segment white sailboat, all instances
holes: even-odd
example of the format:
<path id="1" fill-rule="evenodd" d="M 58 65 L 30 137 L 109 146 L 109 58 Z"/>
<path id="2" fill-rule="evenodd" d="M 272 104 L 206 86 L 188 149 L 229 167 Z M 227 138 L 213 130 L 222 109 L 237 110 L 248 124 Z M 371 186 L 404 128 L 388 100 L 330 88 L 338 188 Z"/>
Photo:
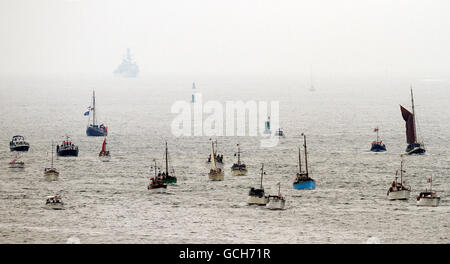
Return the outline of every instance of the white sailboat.
<path id="1" fill-rule="evenodd" d="M 217 168 L 215 158 L 211 158 L 211 168 L 209 174 L 209 179 L 213 181 L 220 181 L 224 180 L 224 174 L 221 168 Z M 214 157 L 215 152 L 214 151 L 214 143 L 212 140 L 211 145 L 211 157 Z"/>
<path id="2" fill-rule="evenodd" d="M 417 197 L 417 206 L 429 206 L 434 207 L 438 206 L 440 201 L 440 197 L 438 196 L 437 195 L 435 191 L 432 191 L 432 178 L 431 176 L 428 180 L 428 181 L 430 184 L 430 189 L 420 193 Z"/>
<path id="3" fill-rule="evenodd" d="M 404 184 L 403 177 L 403 172 L 405 172 L 403 169 L 403 159 L 401 160 L 400 177 L 400 183 L 398 180 L 398 171 L 396 171 L 395 179 L 392 183 L 387 193 L 387 196 L 389 200 L 405 200 L 409 199 L 410 195 L 411 189 L 409 186 L 405 186 Z"/>
<path id="4" fill-rule="evenodd" d="M 269 199 L 267 195 L 265 195 L 265 193 L 262 182 L 263 182 L 264 168 L 264 164 L 262 164 L 261 173 L 260 179 L 261 179 L 260 183 L 260 187 L 259 189 L 252 187 L 251 188 L 249 192 L 248 199 L 247 203 L 249 204 L 247 205 L 266 205 L 269 201 Z"/>
<path id="5" fill-rule="evenodd" d="M 49 168 L 45 168 L 44 171 L 44 176 L 46 180 L 53 181 L 58 179 L 59 173 L 54 167 L 54 162 L 53 153 L 54 145 L 52 140 L 52 150 L 51 167 Z"/>

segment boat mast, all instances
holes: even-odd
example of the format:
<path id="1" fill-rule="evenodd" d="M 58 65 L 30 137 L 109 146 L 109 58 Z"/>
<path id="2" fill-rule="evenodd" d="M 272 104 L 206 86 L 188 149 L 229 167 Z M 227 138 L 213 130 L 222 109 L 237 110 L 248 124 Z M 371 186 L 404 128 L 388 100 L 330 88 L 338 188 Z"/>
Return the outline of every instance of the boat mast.
<path id="1" fill-rule="evenodd" d="M 308 177 L 309 172 L 308 171 L 307 154 L 307 149 L 306 140 L 306 136 L 303 132 L 302 134 L 304 137 L 304 142 L 305 156 L 305 160 L 306 174 Z"/>
<path id="2" fill-rule="evenodd" d="M 238 148 L 238 165 L 240 166 L 241 165 L 240 156 L 240 149 L 239 144 L 237 144 Z"/>
<path id="3" fill-rule="evenodd" d="M 212 169 L 215 171 L 217 171 L 217 168 L 215 164 L 214 146 L 214 141 L 211 141 L 211 161 Z"/>
<path id="4" fill-rule="evenodd" d="M 411 99 L 412 105 L 413 119 L 414 135 L 414 140 L 415 142 L 413 143 L 416 143 L 417 139 L 416 128 L 415 111 L 414 106 L 414 101 L 413 97 L 412 84 L 410 88 L 411 90 Z"/>
<path id="5" fill-rule="evenodd" d="M 401 178 L 400 183 L 403 184 L 402 176 L 403 174 L 403 160 L 402 158 L 401 163 L 400 178 Z"/>
<path id="6" fill-rule="evenodd" d="M 301 151 L 299 147 L 298 149 L 299 153 L 298 157 L 299 165 L 299 174 L 301 174 Z"/>
<path id="7" fill-rule="evenodd" d="M 95 91 L 93 91 L 93 123 L 94 127 L 96 125 L 95 116 L 96 107 L 95 106 Z"/>
<path id="8" fill-rule="evenodd" d="M 168 153 L 167 140 L 165 143 L 165 151 L 166 167 L 166 177 L 168 174 Z"/>
<path id="9" fill-rule="evenodd" d="M 376 142 L 379 142 L 379 130 L 378 125 L 376 129 L 377 134 L 377 138 Z"/>
<path id="10" fill-rule="evenodd" d="M 51 165 L 51 169 L 53 169 L 53 146 L 54 148 L 53 139 L 52 141 L 52 156 Z"/>
<path id="11" fill-rule="evenodd" d="M 263 183 L 262 185 L 263 180 L 264 168 L 264 163 L 262 163 L 261 174 L 261 178 L 260 189 L 263 189 Z"/>
<path id="12" fill-rule="evenodd" d="M 154 159 L 154 163 L 155 177 L 155 181 L 157 177 L 157 170 L 156 159 Z"/>

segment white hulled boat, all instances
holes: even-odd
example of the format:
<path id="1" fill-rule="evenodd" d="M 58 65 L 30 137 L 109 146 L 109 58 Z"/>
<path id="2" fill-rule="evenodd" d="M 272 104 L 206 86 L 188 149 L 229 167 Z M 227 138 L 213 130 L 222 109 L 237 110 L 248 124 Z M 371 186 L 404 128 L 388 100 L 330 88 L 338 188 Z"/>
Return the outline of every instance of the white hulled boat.
<path id="1" fill-rule="evenodd" d="M 248 199 L 247 203 L 249 204 L 247 205 L 266 205 L 269 201 L 269 200 L 268 196 L 265 195 L 265 193 L 262 182 L 263 182 L 264 168 L 264 164 L 262 164 L 261 173 L 261 178 L 260 187 L 259 189 L 252 187 L 251 188 L 249 192 Z"/>
<path id="2" fill-rule="evenodd" d="M 426 191 L 420 193 L 417 197 L 417 206 L 429 206 L 434 207 L 438 206 L 440 201 L 440 197 L 438 197 L 435 191 L 432 191 L 432 177 L 428 179 L 428 181 L 430 184 L 430 190 L 424 190 Z"/>
<path id="3" fill-rule="evenodd" d="M 409 199 L 410 195 L 411 189 L 409 186 L 405 186 L 404 184 L 403 177 L 403 173 L 405 172 L 403 169 L 403 160 L 401 160 L 400 177 L 400 181 L 398 181 L 398 171 L 396 171 L 396 174 L 395 179 L 392 183 L 387 193 L 387 196 L 389 200 L 405 200 Z"/>
<path id="4" fill-rule="evenodd" d="M 283 210 L 285 206 L 285 198 L 281 195 L 280 188 L 280 182 L 277 183 L 278 187 L 278 194 L 276 195 L 269 195 L 269 201 L 266 206 L 266 208 L 274 210 Z"/>

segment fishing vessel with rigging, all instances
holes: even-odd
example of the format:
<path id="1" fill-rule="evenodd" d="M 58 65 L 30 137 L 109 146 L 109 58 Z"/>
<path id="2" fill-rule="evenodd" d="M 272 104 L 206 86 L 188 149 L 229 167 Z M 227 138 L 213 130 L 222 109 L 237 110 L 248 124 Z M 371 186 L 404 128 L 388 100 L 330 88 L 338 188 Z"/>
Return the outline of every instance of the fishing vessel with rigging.
<path id="1" fill-rule="evenodd" d="M 162 172 L 159 172 L 158 176 L 162 177 L 163 183 L 168 184 L 173 184 L 177 183 L 177 177 L 173 174 L 175 174 L 175 172 L 172 168 L 172 170 L 169 174 L 169 166 L 168 149 L 167 142 L 165 142 L 165 172 L 161 173 Z"/>
<path id="2" fill-rule="evenodd" d="M 268 197 L 269 201 L 266 206 L 266 208 L 273 210 L 282 210 L 284 209 L 286 200 L 285 199 L 281 194 L 280 189 L 280 182 L 277 183 L 278 187 L 278 194 L 276 195 L 269 195 Z"/>
<path id="3" fill-rule="evenodd" d="M 217 153 L 218 151 L 218 143 L 216 139 L 215 141 L 211 141 L 215 144 L 216 148 L 214 149 L 214 153 L 213 155 L 217 166 L 217 163 L 223 164 L 223 155 L 221 155 Z M 209 164 L 211 161 L 211 154 L 209 154 L 207 161 Z"/>
<path id="4" fill-rule="evenodd" d="M 303 136 L 304 140 L 305 161 L 305 172 L 302 172 L 301 157 L 301 151 L 299 147 L 298 149 L 298 153 L 299 153 L 298 157 L 298 161 L 299 171 L 296 175 L 295 182 L 294 180 L 293 187 L 295 189 L 306 189 L 311 190 L 315 189 L 315 180 L 310 177 L 309 176 L 308 162 L 307 155 L 306 135 L 303 132 L 301 135 Z"/>
<path id="5" fill-rule="evenodd" d="M 261 168 L 260 183 L 260 187 L 258 188 L 251 187 L 250 191 L 249 192 L 248 199 L 247 201 L 248 205 L 265 205 L 269 202 L 269 198 L 265 193 L 263 185 L 263 175 L 265 174 L 264 169 L 264 165 L 263 163 Z"/>
<path id="6" fill-rule="evenodd" d="M 238 150 L 236 154 L 235 152 L 235 156 L 237 155 L 238 158 L 237 163 L 233 163 L 232 168 L 231 166 L 232 175 L 241 176 L 246 175 L 247 173 L 247 169 L 246 165 L 242 162 L 241 163 L 240 153 L 241 155 L 239 144 L 237 144 Z"/>
<path id="7" fill-rule="evenodd" d="M 403 185 L 405 184 L 403 180 L 403 173 L 405 172 L 403 169 L 403 159 L 401 160 L 400 173 L 400 181 L 398 181 L 398 169 L 396 172 L 395 179 L 392 183 L 387 193 L 387 196 L 389 200 L 405 200 L 409 199 L 411 190 L 411 187 Z"/>
<path id="8" fill-rule="evenodd" d="M 164 183 L 163 177 L 162 175 L 158 175 L 157 172 L 156 160 L 154 160 L 154 167 L 155 173 L 154 177 L 150 178 L 150 182 L 147 188 L 152 193 L 166 193 L 167 188 L 167 184 Z"/>
<path id="9" fill-rule="evenodd" d="M 52 181 L 57 179 L 59 175 L 59 173 L 54 167 L 53 149 L 54 147 L 53 140 L 52 142 L 52 146 L 51 151 L 52 149 L 51 156 L 51 164 L 50 168 L 45 168 L 44 171 L 44 177 L 48 180 Z"/>
<path id="10" fill-rule="evenodd" d="M 432 190 L 432 178 L 431 176 L 428 180 L 428 182 L 430 185 L 430 187 L 428 191 L 427 189 L 424 191 L 419 193 L 419 194 L 417 197 L 417 206 L 427 206 L 436 207 L 438 206 L 440 201 L 440 197 L 438 196 L 437 196 L 436 192 Z"/>
<path id="11" fill-rule="evenodd" d="M 377 126 L 374 130 L 377 134 L 376 141 L 373 141 L 370 150 L 373 152 L 381 152 L 386 151 L 386 147 L 384 143 L 379 139 L 379 129 Z"/>

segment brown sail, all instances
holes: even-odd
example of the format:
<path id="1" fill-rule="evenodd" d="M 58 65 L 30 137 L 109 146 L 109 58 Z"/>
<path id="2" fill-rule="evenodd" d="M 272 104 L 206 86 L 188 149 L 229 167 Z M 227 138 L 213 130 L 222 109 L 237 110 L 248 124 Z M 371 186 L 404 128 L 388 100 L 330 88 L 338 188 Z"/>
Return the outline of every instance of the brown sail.
<path id="1" fill-rule="evenodd" d="M 402 116 L 406 123 L 406 135 L 407 143 L 410 144 L 414 144 L 416 141 L 415 129 L 414 125 L 414 115 L 405 108 L 404 107 L 400 105 Z"/>

